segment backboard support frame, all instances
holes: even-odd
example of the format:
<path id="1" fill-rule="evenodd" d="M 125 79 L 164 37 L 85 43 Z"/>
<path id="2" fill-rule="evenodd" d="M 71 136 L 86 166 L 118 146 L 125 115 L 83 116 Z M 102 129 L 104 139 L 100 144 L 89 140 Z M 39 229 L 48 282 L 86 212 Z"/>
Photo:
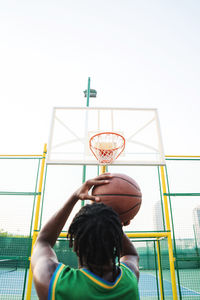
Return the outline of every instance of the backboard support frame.
<path id="1" fill-rule="evenodd" d="M 47 162 L 48 165 L 100 165 L 89 149 L 89 133 L 109 131 L 117 132 L 124 135 L 126 142 L 125 154 L 124 154 L 111 164 L 114 165 L 122 165 L 126 166 L 131 165 L 148 165 L 152 166 L 165 165 L 165 158 L 158 114 L 157 109 L 151 108 L 131 108 L 109 107 L 54 107 L 53 110 L 48 147 Z M 151 141 L 135 138 L 147 131 L 146 138 L 150 139 L 148 132 L 149 127 L 153 127 L 152 136 L 155 141 L 155 145 L 151 143 Z M 135 147 L 143 149 L 144 153 L 133 153 L 133 156 L 129 150 Z M 56 135 L 60 134 L 58 127 L 64 132 L 63 138 L 57 138 Z M 140 125 L 138 126 L 133 123 L 135 119 Z M 81 149 L 80 152 L 75 153 L 74 149 Z M 109 128 L 104 127 L 106 121 L 109 125 Z M 150 155 L 155 156 L 153 160 L 149 159 Z M 119 119 L 115 120 L 116 114 Z M 146 155 L 145 159 L 140 158 Z M 141 120 L 143 115 L 145 120 Z M 144 152 L 148 150 L 149 154 Z M 136 116 L 138 113 L 141 117 Z M 122 120 L 119 116 L 123 116 Z M 69 150 L 71 146 L 73 150 Z M 133 132 L 130 131 L 133 127 Z M 127 150 L 127 143 L 129 147 Z"/>

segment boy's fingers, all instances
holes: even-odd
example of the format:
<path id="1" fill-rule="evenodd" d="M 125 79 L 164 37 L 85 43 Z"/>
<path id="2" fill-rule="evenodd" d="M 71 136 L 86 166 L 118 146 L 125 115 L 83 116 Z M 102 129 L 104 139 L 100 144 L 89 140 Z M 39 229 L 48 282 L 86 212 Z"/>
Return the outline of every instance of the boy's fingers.
<path id="1" fill-rule="evenodd" d="M 87 184 L 90 186 L 96 185 L 100 185 L 105 184 L 110 182 L 111 177 L 107 177 L 104 179 L 103 177 L 101 180 L 94 178 L 96 179 L 88 180 Z"/>
<path id="2" fill-rule="evenodd" d="M 95 180 L 93 185 L 100 185 L 105 184 L 110 182 L 110 180 L 100 180 L 102 181 Z"/>
<path id="3" fill-rule="evenodd" d="M 112 177 L 111 173 L 104 173 L 100 175 L 95 178 L 96 179 L 100 180 L 108 178 L 112 178 Z"/>
<path id="4" fill-rule="evenodd" d="M 85 195 L 82 195 L 84 196 L 80 198 L 83 200 L 90 200 L 98 202 L 100 201 L 100 198 L 96 196 L 88 195 L 89 194 Z"/>
<path id="5" fill-rule="evenodd" d="M 101 201 L 99 197 L 95 197 L 95 201 L 98 202 L 100 202 Z"/>

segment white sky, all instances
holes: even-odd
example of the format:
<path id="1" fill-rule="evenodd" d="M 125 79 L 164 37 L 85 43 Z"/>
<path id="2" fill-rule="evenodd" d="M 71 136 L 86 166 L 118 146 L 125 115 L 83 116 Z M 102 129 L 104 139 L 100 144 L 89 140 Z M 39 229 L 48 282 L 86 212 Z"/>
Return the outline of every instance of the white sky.
<path id="1" fill-rule="evenodd" d="M 166 154 L 198 154 L 200 149 L 199 128 L 200 87 L 199 83 L 200 71 L 199 42 L 200 24 L 199 16 L 200 10 L 200 2 L 192 0 L 188 1 L 111 1 L 46 1 L 0 1 L 0 99 L 1 103 L 0 120 L 1 153 L 41 153 L 44 143 L 48 141 L 51 113 L 53 106 L 85 106 L 86 102 L 82 92 L 87 86 L 87 78 L 91 75 L 91 87 L 98 91 L 98 98 L 90 102 L 91 106 L 107 106 L 156 107 L 159 111 L 165 150 Z"/>
<path id="2" fill-rule="evenodd" d="M 90 100 L 90 106 L 127 107 L 143 107 L 158 108 L 165 151 L 166 154 L 200 154 L 199 128 L 200 122 L 199 114 L 200 110 L 200 58 L 199 54 L 200 46 L 200 4 L 199 0 L 178 1 L 138 0 L 66 1 L 32 1 L 0 1 L 0 145 L 0 154 L 38 154 L 42 153 L 44 143 L 48 142 L 52 106 L 86 106 L 86 100 L 83 96 L 83 90 L 87 88 L 87 78 L 91 76 L 91 88 L 96 88 L 99 97 Z"/>

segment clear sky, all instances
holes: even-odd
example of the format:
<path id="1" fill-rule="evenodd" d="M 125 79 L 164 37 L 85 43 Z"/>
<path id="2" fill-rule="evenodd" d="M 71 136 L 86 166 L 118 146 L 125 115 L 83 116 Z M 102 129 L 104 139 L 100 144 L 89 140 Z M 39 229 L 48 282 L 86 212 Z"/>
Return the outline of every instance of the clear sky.
<path id="1" fill-rule="evenodd" d="M 91 86 L 98 90 L 98 99 L 90 101 L 92 106 L 110 106 L 153 107 L 158 108 L 166 154 L 198 154 L 200 149 L 199 128 L 200 87 L 199 83 L 200 73 L 199 41 L 200 31 L 200 4 L 199 0 L 181 1 L 144 1 L 114 0 L 104 1 L 43 1 L 11 1 L 0 1 L 0 101 L 1 153 L 40 153 L 43 148 L 43 144 L 48 141 L 51 113 L 53 106 L 84 106 L 86 102 L 82 92 L 87 86 L 87 78 L 91 75 Z"/>
<path id="2" fill-rule="evenodd" d="M 170 0 L 166 1 L 156 0 L 107 0 L 97 1 L 87 0 L 83 1 L 53 0 L 17 1 L 0 1 L 0 140 L 0 154 L 38 154 L 42 153 L 44 143 L 48 142 L 52 107 L 57 106 L 86 106 L 86 100 L 83 96 L 83 90 L 87 88 L 87 78 L 91 76 L 91 88 L 95 88 L 98 93 L 97 98 L 90 101 L 90 106 L 157 108 L 159 113 L 165 154 L 200 154 L 200 140 L 199 136 L 200 122 L 199 114 L 200 110 L 200 58 L 199 54 L 200 46 L 200 2 L 196 0 Z"/>

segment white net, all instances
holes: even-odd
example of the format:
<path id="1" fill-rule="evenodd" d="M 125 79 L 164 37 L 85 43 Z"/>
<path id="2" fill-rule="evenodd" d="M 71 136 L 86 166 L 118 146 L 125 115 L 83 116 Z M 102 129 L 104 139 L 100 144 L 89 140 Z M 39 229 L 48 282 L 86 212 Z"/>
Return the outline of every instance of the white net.
<path id="1" fill-rule="evenodd" d="M 109 164 L 113 162 L 121 153 L 124 149 L 125 145 L 125 141 L 124 137 L 118 134 L 109 132 L 110 133 L 105 132 L 107 133 L 101 133 L 94 136 L 90 139 L 90 148 L 96 158 L 100 164 Z"/>

